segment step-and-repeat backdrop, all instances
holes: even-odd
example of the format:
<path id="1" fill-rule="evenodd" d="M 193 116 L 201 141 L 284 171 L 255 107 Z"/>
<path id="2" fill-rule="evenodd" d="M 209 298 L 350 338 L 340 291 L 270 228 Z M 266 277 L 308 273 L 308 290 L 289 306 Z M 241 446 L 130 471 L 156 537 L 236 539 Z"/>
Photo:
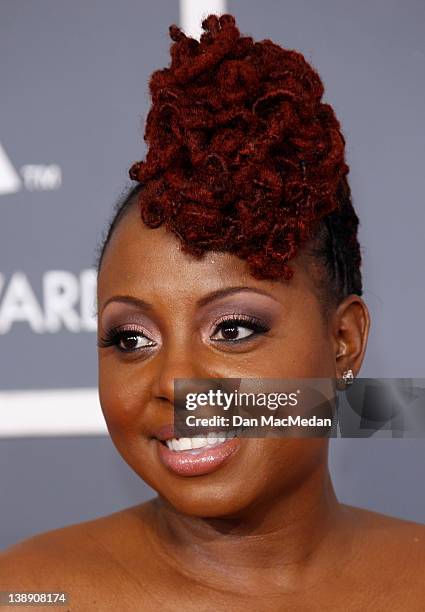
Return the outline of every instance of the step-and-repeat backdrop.
<path id="1" fill-rule="evenodd" d="M 360 238 L 363 245 L 366 298 L 374 321 L 362 376 L 424 377 L 425 295 L 423 273 L 425 259 L 424 148 L 425 39 L 423 32 L 425 5 L 418 0 L 400 2 L 335 0 L 238 1 L 160 0 L 85 1 L 17 0 L 0 6 L 0 438 L 0 450 L 7 447 L 8 453 L 1 466 L 1 478 L 11 484 L 13 467 L 6 460 L 15 444 L 25 453 L 21 438 L 102 435 L 106 433 L 97 395 L 97 366 L 94 255 L 116 200 L 131 183 L 127 178 L 129 165 L 146 154 L 142 133 L 149 103 L 147 82 L 151 71 L 169 64 L 169 24 L 178 22 L 188 34 L 199 36 L 201 17 L 211 12 L 235 14 L 241 31 L 259 40 L 266 38 L 304 53 L 319 71 L 325 83 L 327 100 L 334 106 L 346 136 L 352 189 L 361 220 Z M 332 464 L 338 486 L 348 495 L 351 490 L 346 481 L 347 468 L 360 459 L 347 440 L 345 446 L 334 446 Z"/>

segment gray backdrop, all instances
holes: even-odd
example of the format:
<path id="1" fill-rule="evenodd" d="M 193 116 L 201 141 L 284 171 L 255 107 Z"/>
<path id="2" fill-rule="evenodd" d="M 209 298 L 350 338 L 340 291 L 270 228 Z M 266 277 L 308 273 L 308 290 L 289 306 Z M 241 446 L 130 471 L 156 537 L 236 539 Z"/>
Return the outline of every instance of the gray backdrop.
<path id="1" fill-rule="evenodd" d="M 132 161 L 144 157 L 143 124 L 148 107 L 147 79 L 152 71 L 169 63 L 168 25 L 179 22 L 178 0 L 149 2 L 141 0 L 57 2 L 53 0 L 15 0 L 0 5 L 0 81 L 1 85 L 0 142 L 21 180 L 18 191 L 0 194 L 0 273 L 5 288 L 14 274 L 23 272 L 43 310 L 42 282 L 47 271 L 63 270 L 78 278 L 81 271 L 93 267 L 94 252 L 115 200 L 127 184 L 127 170 Z M 424 377 L 425 313 L 424 169 L 425 7 L 423 0 L 275 0 L 228 2 L 228 11 L 236 15 L 241 31 L 259 40 L 266 38 L 304 53 L 319 71 L 326 85 L 326 99 L 334 106 L 346 136 L 351 185 L 361 221 L 360 239 L 363 245 L 365 297 L 372 314 L 372 330 L 362 376 Z M 0 439 L 0 548 L 34 533 L 106 514 L 145 499 L 153 493 L 125 465 L 106 436 Z M 341 501 L 425 523 L 425 492 L 420 480 L 425 453 L 424 440 L 342 440 L 331 442 L 331 468 L 337 493 Z M 15 321 L 10 329 L 1 331 L 2 294 L 0 285 L 0 391 L 19 389 L 54 389 L 97 386 L 96 335 L 88 329 L 35 332 L 26 321 Z M 7 418 L 7 404 L 0 407 L 0 418 Z"/>

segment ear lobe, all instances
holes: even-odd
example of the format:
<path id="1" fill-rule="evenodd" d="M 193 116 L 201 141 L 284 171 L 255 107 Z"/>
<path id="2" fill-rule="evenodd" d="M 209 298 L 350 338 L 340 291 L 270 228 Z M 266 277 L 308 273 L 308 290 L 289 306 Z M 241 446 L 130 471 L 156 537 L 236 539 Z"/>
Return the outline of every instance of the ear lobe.
<path id="1" fill-rule="evenodd" d="M 344 371 L 352 369 L 355 377 L 359 371 L 364 358 L 370 326 L 370 317 L 368 309 L 365 303 L 361 297 L 352 293 L 344 299 L 339 305 L 334 313 L 332 326 L 333 332 L 335 351 L 335 372 L 336 378 L 341 378 Z"/>

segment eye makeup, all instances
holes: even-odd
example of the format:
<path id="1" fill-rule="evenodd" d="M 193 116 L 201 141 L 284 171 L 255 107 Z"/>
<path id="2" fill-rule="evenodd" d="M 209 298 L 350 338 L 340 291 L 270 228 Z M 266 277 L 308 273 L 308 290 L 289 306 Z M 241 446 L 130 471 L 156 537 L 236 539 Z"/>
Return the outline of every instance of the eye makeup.
<path id="1" fill-rule="evenodd" d="M 141 348 L 152 348 L 158 344 L 136 326 L 132 325 L 121 325 L 123 326 L 113 327 L 108 330 L 105 335 L 99 337 L 97 344 L 99 348 L 105 348 L 111 346 L 116 346 L 119 351 L 126 352 L 132 352 Z M 126 341 L 130 343 L 130 347 L 125 348 L 121 344 Z"/>
<path id="2" fill-rule="evenodd" d="M 138 309 L 137 305 L 116 301 L 107 305 L 101 315 L 99 322 L 99 334 L 97 344 L 99 348 L 107 348 L 112 346 L 122 353 L 134 353 L 151 349 L 161 343 L 161 335 L 157 327 L 149 316 Z"/>
<path id="3" fill-rule="evenodd" d="M 215 316 L 224 310 L 232 309 L 251 315 L 270 322 L 280 313 L 282 306 L 275 298 L 253 292 L 243 291 L 233 294 L 227 297 L 219 298 L 214 301 L 201 308 L 200 312 Z"/>
<path id="4" fill-rule="evenodd" d="M 219 320 L 214 323 L 215 328 L 213 334 L 210 339 L 217 342 L 226 342 L 239 343 L 255 337 L 270 330 L 269 326 L 256 317 L 243 314 L 234 313 L 230 315 L 224 315 Z M 219 334 L 223 337 L 213 338 Z"/>
<path id="5" fill-rule="evenodd" d="M 265 335 L 278 325 L 281 314 L 282 305 L 273 297 L 253 292 L 243 291 L 209 301 L 198 309 L 193 316 L 189 313 L 187 322 L 180 323 L 188 326 L 188 333 L 197 332 L 204 343 L 213 345 L 217 348 L 239 346 L 242 351 L 245 343 L 251 349 L 254 341 Z M 105 308 L 99 321 L 98 348 L 115 347 L 121 354 L 140 353 L 150 354 L 153 348 L 163 345 L 161 332 L 154 320 L 136 305 L 112 300 Z M 161 331 L 166 333 L 166 324 Z"/>

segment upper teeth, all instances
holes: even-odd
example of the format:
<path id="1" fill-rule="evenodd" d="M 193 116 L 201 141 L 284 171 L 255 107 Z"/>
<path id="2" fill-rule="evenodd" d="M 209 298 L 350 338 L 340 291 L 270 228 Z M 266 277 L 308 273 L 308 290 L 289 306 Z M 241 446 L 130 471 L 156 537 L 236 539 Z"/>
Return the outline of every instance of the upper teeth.
<path id="1" fill-rule="evenodd" d="M 169 449 L 175 451 L 179 451 L 197 449 L 218 444 L 223 442 L 227 439 L 235 436 L 235 432 L 218 432 L 214 433 L 210 432 L 206 437 L 180 438 L 175 438 L 166 440 L 166 444 Z"/>

